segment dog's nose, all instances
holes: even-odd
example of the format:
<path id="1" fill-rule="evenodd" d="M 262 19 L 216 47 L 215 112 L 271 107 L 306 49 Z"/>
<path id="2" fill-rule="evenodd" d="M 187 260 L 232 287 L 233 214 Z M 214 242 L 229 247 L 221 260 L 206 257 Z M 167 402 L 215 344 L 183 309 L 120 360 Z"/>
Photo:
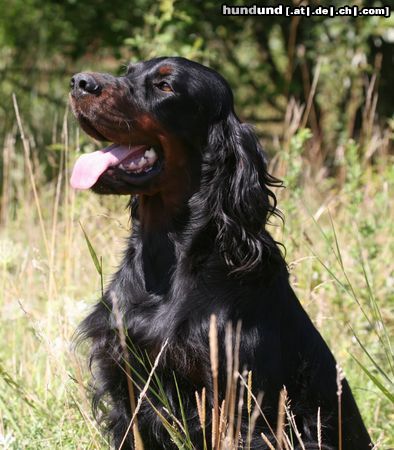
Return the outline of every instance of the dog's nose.
<path id="1" fill-rule="evenodd" d="M 97 95 L 102 91 L 102 87 L 95 79 L 92 74 L 88 73 L 78 73 L 71 78 L 70 85 L 73 95 L 89 94 L 93 94 Z"/>

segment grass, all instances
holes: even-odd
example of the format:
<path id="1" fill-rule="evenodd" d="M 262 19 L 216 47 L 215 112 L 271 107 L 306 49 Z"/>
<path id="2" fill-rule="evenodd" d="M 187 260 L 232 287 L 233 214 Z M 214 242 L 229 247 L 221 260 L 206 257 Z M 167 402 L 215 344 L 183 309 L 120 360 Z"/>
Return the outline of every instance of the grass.
<path id="1" fill-rule="evenodd" d="M 100 295 L 102 278 L 96 271 L 101 270 L 105 282 L 117 267 L 129 228 L 126 198 L 99 197 L 89 192 L 75 194 L 68 186 L 69 168 L 79 147 L 78 131 L 72 127 L 70 134 L 66 115 L 61 142 L 54 142 L 48 154 L 54 156 L 57 179 L 46 184 L 42 167 L 35 159 L 31 139 L 25 134 L 23 144 L 11 134 L 3 149 L 3 189 L 0 237 L 0 337 L 3 343 L 0 350 L 0 446 L 9 449 L 103 449 L 109 445 L 100 434 L 92 417 L 87 389 L 89 377 L 83 348 L 76 353 L 72 347 L 72 336 L 77 325 Z M 285 178 L 288 188 L 278 192 L 279 204 L 286 217 L 285 226 L 270 226 L 274 237 L 285 245 L 293 285 L 304 306 L 334 352 L 350 383 L 366 423 L 379 449 L 388 449 L 394 446 L 392 435 L 394 362 L 389 337 L 393 330 L 394 272 L 393 258 L 394 242 L 393 162 L 388 155 L 377 155 L 373 165 L 362 157 L 358 144 L 351 141 L 343 144 L 343 159 L 338 162 L 338 174 L 334 179 L 301 158 L 301 151 L 310 138 L 308 130 L 293 131 L 282 143 L 272 168 L 280 177 Z M 251 396 L 252 375 L 241 375 L 250 424 L 255 420 L 254 412 L 258 403 Z M 214 419 L 216 430 L 220 430 L 223 407 L 220 399 L 215 399 Z M 204 393 L 198 393 L 199 419 L 204 420 Z M 283 417 L 287 414 L 285 397 L 283 399 Z M 184 426 L 182 417 L 178 417 L 179 430 Z M 92 248 L 97 254 L 92 262 Z M 214 353 L 214 330 L 211 338 Z"/>

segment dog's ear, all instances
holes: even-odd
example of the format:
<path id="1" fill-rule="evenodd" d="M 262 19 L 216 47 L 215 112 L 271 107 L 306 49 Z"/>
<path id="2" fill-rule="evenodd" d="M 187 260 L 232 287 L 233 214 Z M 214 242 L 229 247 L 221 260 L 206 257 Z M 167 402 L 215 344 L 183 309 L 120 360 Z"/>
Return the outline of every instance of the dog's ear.
<path id="1" fill-rule="evenodd" d="M 208 138 L 208 144 L 204 156 L 202 188 L 209 214 L 214 220 L 217 226 L 217 242 L 220 251 L 232 273 L 240 273 L 250 272 L 263 264 L 265 259 L 279 252 L 275 242 L 265 230 L 265 225 L 269 216 L 277 213 L 276 206 L 276 197 L 269 187 L 280 186 L 281 182 L 268 174 L 262 149 L 255 134 L 249 125 L 241 123 L 234 113 L 230 113 L 228 117 L 212 126 Z"/>

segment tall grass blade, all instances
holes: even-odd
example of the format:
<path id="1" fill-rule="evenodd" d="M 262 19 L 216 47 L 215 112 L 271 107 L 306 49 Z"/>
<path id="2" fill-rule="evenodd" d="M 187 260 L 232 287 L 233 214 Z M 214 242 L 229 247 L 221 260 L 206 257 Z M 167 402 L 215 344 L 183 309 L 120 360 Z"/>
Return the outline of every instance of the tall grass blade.
<path id="1" fill-rule="evenodd" d="M 173 376 L 176 389 L 179 403 L 182 420 L 183 426 L 184 431 L 188 442 L 190 442 L 190 435 L 189 435 L 187 419 L 183 405 L 182 397 L 181 394 L 176 377 L 175 373 L 173 373 Z"/>
<path id="2" fill-rule="evenodd" d="M 90 255 L 97 271 L 100 277 L 101 294 L 104 296 L 104 291 L 103 270 L 103 263 L 102 256 L 98 257 L 96 252 L 88 237 L 86 232 L 81 222 L 79 222 L 81 228 L 83 232 L 85 240 L 87 244 Z"/>
<path id="3" fill-rule="evenodd" d="M 386 388 L 366 367 L 353 355 L 351 354 L 352 357 L 356 362 L 359 366 L 370 379 L 379 390 L 387 397 L 390 402 L 394 404 L 394 395 L 389 391 Z"/>

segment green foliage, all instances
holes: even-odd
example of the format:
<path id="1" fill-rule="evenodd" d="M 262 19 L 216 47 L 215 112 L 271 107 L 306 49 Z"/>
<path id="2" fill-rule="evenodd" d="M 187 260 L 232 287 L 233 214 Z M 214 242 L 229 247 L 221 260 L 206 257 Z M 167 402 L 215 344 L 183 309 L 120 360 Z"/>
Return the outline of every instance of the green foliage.
<path id="1" fill-rule="evenodd" d="M 306 128 L 307 129 L 300 128 L 290 140 L 289 150 L 283 152 L 283 161 L 285 161 L 287 165 L 287 170 L 284 179 L 285 186 L 295 192 L 300 189 L 300 184 L 303 168 L 302 155 L 304 151 L 306 143 L 311 139 L 312 135 L 311 130 Z"/>
<path id="2" fill-rule="evenodd" d="M 355 215 L 359 208 L 360 203 L 362 200 L 363 194 L 361 190 L 363 170 L 362 163 L 360 159 L 360 149 L 358 144 L 354 140 L 349 140 L 345 147 L 345 158 L 347 171 L 346 172 L 346 179 L 345 188 L 348 194 L 352 194 L 352 200 L 349 206 L 352 210 Z"/>
<path id="3" fill-rule="evenodd" d="M 209 0 L 190 2 L 182 0 L 135 0 L 132 5 L 121 0 L 105 1 L 76 1 L 0 0 L 0 94 L 3 100 L 0 109 L 0 140 L 9 134 L 14 122 L 11 105 L 11 93 L 15 92 L 32 137 L 35 149 L 42 165 L 48 164 L 46 150 L 53 140 L 54 131 L 61 129 L 61 116 L 67 100 L 68 81 L 73 73 L 82 70 L 94 70 L 120 72 L 127 62 L 163 55 L 180 55 L 201 61 L 221 71 L 229 80 L 234 90 L 238 112 L 243 119 L 255 124 L 269 152 L 273 153 L 272 136 L 281 138 L 288 99 L 293 97 L 304 105 L 312 94 L 311 105 L 303 126 L 312 130 L 313 147 L 319 146 L 319 161 L 332 168 L 336 147 L 351 138 L 357 138 L 367 119 L 361 118 L 372 73 L 379 75 L 371 93 L 380 95 L 377 120 L 371 122 L 382 126 L 392 113 L 393 95 L 391 87 L 390 56 L 393 50 L 391 35 L 394 20 L 376 17 L 306 18 L 292 20 L 285 17 L 238 17 L 222 16 L 219 3 Z M 319 70 L 315 94 L 310 92 L 317 66 Z M 360 151 L 363 155 L 366 150 L 362 141 Z M 360 6 L 369 2 L 353 0 Z M 53 171 L 45 170 L 46 177 L 50 177 Z M 248 4 L 247 0 L 239 0 L 238 4 Z M 269 0 L 267 6 L 277 3 Z"/>

